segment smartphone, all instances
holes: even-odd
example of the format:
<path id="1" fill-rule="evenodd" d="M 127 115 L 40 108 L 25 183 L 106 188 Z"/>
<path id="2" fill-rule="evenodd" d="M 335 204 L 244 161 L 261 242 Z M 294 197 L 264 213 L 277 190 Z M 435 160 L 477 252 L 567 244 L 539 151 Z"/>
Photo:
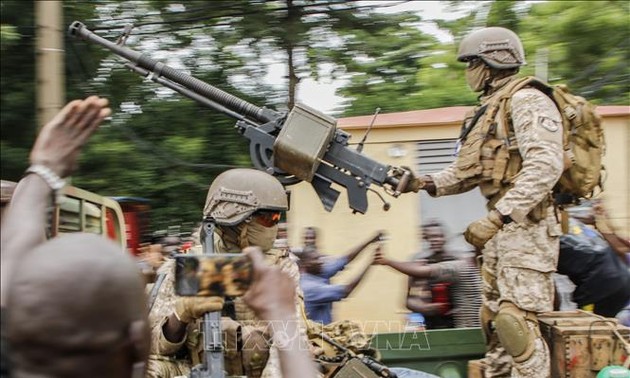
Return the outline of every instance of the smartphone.
<path id="1" fill-rule="evenodd" d="M 250 258 L 244 254 L 228 254 L 194 255 L 175 255 L 175 293 L 180 296 L 204 296 L 235 297 L 242 296 L 248 289 L 252 279 L 252 264 Z"/>

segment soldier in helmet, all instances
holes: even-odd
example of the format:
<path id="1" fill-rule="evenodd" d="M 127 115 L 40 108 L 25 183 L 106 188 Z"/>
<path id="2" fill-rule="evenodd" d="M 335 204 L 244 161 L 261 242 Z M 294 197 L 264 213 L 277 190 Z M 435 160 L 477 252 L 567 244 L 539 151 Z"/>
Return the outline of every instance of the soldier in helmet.
<path id="1" fill-rule="evenodd" d="M 537 313 L 553 310 L 554 288 L 552 274 L 557 264 L 560 229 L 551 198 L 552 189 L 563 173 L 562 126 L 561 116 L 554 103 L 546 94 L 532 87 L 515 90 L 509 85 L 515 82 L 520 66 L 525 64 L 524 48 L 515 32 L 499 27 L 489 27 L 472 32 L 463 39 L 459 47 L 458 60 L 467 64 L 466 80 L 472 91 L 480 93 L 480 104 L 467 116 L 462 129 L 456 161 L 444 170 L 430 175 L 412 178 L 405 190 L 417 192 L 422 188 L 432 196 L 452 195 L 478 187 L 487 199 L 487 216 L 470 224 L 465 233 L 466 240 L 482 253 L 483 306 L 481 312 L 482 327 L 487 337 L 486 376 L 550 377 L 549 350 L 539 332 Z M 493 105 L 500 100 L 503 108 L 496 112 L 486 112 L 486 109 L 497 109 Z"/>
<path id="2" fill-rule="evenodd" d="M 287 251 L 275 250 L 273 246 L 282 212 L 287 210 L 288 205 L 286 193 L 281 183 L 269 174 L 253 169 L 233 169 L 220 174 L 213 182 L 208 192 L 203 214 L 213 220 L 216 226 L 214 251 L 218 253 L 240 253 L 245 247 L 256 246 L 261 248 L 268 263 L 278 267 L 292 278 L 296 288 L 296 319 L 302 319 L 301 307 L 303 303 L 302 295 L 298 288 L 299 282 L 299 271 L 297 265 L 291 260 Z M 149 317 L 152 329 L 152 348 L 148 367 L 149 377 L 171 377 L 188 374 L 191 367 L 199 363 L 203 346 L 199 331 L 198 321 L 208 312 L 221 310 L 224 306 L 223 298 L 212 297 L 176 297 L 174 291 L 174 262 L 171 258 L 162 266 L 157 274 L 164 274 L 165 278 L 158 289 L 156 299 L 151 309 Z M 249 377 L 281 377 L 278 353 L 274 346 L 269 349 L 269 329 L 255 317 L 253 312 L 239 297 L 230 304 L 233 319 L 226 316 L 222 318 L 222 326 L 228 343 L 225 355 L 225 366 L 229 375 L 245 375 Z M 238 334 L 239 347 L 229 345 L 230 340 L 236 340 L 233 334 Z M 304 338 L 302 345 L 307 346 L 306 333 L 303 329 L 300 336 Z"/>

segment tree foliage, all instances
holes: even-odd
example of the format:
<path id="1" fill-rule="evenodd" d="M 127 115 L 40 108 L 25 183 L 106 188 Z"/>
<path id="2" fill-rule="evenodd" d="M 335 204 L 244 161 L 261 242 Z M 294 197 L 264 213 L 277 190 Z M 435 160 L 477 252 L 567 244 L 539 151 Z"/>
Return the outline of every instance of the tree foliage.
<path id="1" fill-rule="evenodd" d="M 471 8 L 469 2 L 453 1 L 450 5 L 453 11 L 467 10 L 464 16 L 453 20 L 436 20 L 438 25 L 452 34 L 454 38 L 453 42 L 434 45 L 428 54 L 419 58 L 415 90 L 399 95 L 398 89 L 403 90 L 405 85 L 390 87 L 367 81 L 359 83 L 354 82 L 342 89 L 341 93 L 351 98 L 350 107 L 345 111 L 344 115 L 369 114 L 375 106 L 375 99 L 386 99 L 388 109 L 407 110 L 474 104 L 477 98 L 467 87 L 464 80 L 464 65 L 456 61 L 457 44 L 464 36 L 476 28 L 490 26 L 501 26 L 516 31 L 522 39 L 529 64 L 522 69 L 522 74 L 535 75 L 537 53 L 547 53 L 550 84 L 566 83 L 575 92 L 598 104 L 628 104 L 630 96 L 630 29 L 627 22 L 630 17 L 630 6 L 628 2 L 608 1 L 598 2 L 595 8 L 592 3 L 580 1 L 552 1 L 536 3 L 531 5 L 515 1 L 498 1 L 479 3 Z"/>

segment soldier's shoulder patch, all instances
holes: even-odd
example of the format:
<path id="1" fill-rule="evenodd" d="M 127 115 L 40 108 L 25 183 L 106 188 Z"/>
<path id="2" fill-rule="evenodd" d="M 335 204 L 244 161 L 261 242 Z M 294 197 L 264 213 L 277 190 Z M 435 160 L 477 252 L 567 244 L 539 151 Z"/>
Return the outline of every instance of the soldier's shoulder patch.
<path id="1" fill-rule="evenodd" d="M 538 120 L 538 124 L 548 131 L 554 133 L 561 129 L 561 122 L 550 117 L 544 116 L 539 116 Z"/>

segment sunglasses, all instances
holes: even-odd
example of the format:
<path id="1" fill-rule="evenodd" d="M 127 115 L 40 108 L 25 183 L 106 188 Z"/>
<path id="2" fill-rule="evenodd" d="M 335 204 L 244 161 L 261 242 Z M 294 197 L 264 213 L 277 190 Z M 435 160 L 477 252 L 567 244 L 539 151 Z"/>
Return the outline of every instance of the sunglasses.
<path id="1" fill-rule="evenodd" d="M 280 222 L 281 218 L 281 211 L 259 211 L 254 214 L 254 219 L 260 224 L 266 227 L 272 227 L 276 225 Z"/>

